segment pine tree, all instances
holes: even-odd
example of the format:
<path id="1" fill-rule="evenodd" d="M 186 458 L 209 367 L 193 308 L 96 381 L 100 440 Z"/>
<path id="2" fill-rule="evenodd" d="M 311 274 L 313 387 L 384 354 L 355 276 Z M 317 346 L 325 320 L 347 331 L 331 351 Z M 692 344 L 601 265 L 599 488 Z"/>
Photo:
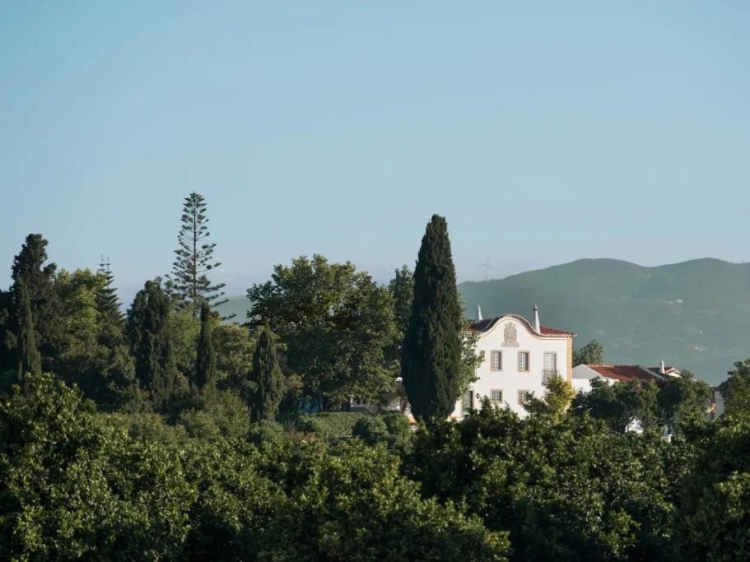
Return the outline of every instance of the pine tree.
<path id="1" fill-rule="evenodd" d="M 428 421 L 445 418 L 451 413 L 458 398 L 461 365 L 463 321 L 446 221 L 443 217 L 433 215 L 422 240 L 414 276 L 414 297 L 411 314 L 402 350 L 402 376 L 413 414 L 418 418 Z"/>
<path id="2" fill-rule="evenodd" d="M 278 412 L 283 395 L 284 382 L 276 351 L 275 335 L 267 325 L 261 329 L 253 360 L 253 374 L 257 383 L 252 411 L 253 421 L 265 420 L 274 421 Z"/>
<path id="3" fill-rule="evenodd" d="M 98 405 L 101 409 L 112 410 L 131 397 L 132 388 L 135 383 L 133 360 L 126 332 L 126 324 L 110 267 L 110 262 L 102 257 L 98 272 L 99 282 L 96 289 L 95 304 L 97 315 L 97 343 L 100 350 L 95 367 L 94 388 L 87 393 Z"/>
<path id="4" fill-rule="evenodd" d="M 16 303 L 16 309 L 19 313 L 18 320 L 19 331 L 17 336 L 19 361 L 17 374 L 19 380 L 26 374 L 41 374 L 42 370 L 41 363 L 41 356 L 38 348 L 35 331 L 33 316 L 28 292 L 25 283 L 21 279 L 16 285 L 15 289 Z"/>
<path id="5" fill-rule="evenodd" d="M 136 296 L 128 315 L 128 332 L 135 364 L 135 374 L 142 387 L 148 389 L 151 393 L 153 404 L 158 408 L 163 408 L 171 398 L 175 389 L 177 376 L 170 327 L 171 301 L 168 295 L 162 289 L 160 279 L 146 282 L 144 287 Z"/>
<path id="6" fill-rule="evenodd" d="M 100 266 L 97 272 L 103 281 L 102 287 L 98 290 L 96 297 L 96 305 L 97 311 L 101 318 L 105 318 L 120 324 L 124 321 L 124 316 L 122 312 L 119 299 L 117 295 L 117 290 L 114 286 L 114 277 L 111 271 L 109 259 L 105 260 L 103 256 Z"/>
<path id="7" fill-rule="evenodd" d="M 208 302 L 203 302 L 201 306 L 201 328 L 197 350 L 196 373 L 196 386 L 201 389 L 207 386 L 212 386 L 216 378 L 216 357 L 212 334 L 212 325 L 211 310 Z"/>
<path id="8" fill-rule="evenodd" d="M 179 248 L 175 251 L 177 258 L 173 265 L 173 271 L 169 279 L 169 290 L 178 300 L 182 306 L 191 308 L 195 316 L 204 301 L 214 306 L 226 303 L 228 299 L 222 299 L 225 293 L 221 290 L 226 286 L 222 283 L 211 284 L 206 273 L 222 265 L 218 262 L 213 262 L 213 252 L 217 243 L 206 242 L 210 235 L 208 228 L 209 220 L 206 215 L 206 205 L 204 197 L 193 191 L 185 200 L 181 219 L 182 225 L 178 238 Z"/>

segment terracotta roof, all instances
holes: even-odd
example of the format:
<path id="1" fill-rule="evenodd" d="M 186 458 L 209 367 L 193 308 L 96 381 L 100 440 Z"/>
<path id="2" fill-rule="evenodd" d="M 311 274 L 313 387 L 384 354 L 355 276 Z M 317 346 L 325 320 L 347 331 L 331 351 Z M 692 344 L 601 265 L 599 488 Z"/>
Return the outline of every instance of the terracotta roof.
<path id="1" fill-rule="evenodd" d="M 652 380 L 657 381 L 663 379 L 658 373 L 658 368 L 656 373 L 649 369 L 635 365 L 585 365 L 590 369 L 596 372 L 600 375 L 607 378 L 620 381 L 645 380 Z"/>
<path id="2" fill-rule="evenodd" d="M 565 331 L 547 327 L 545 326 L 540 326 L 540 330 L 542 335 L 561 335 L 576 336 L 577 334 L 573 332 Z"/>
<path id="3" fill-rule="evenodd" d="M 513 314 L 507 314 L 494 318 L 489 318 L 477 321 L 472 321 L 469 327 L 469 329 L 480 332 L 484 332 L 489 330 L 498 322 L 506 318 L 513 318 L 523 323 L 529 328 L 531 332 L 536 333 L 531 323 L 525 318 L 521 316 Z M 544 326 L 540 326 L 540 335 L 551 337 L 576 337 L 578 333 L 554 329 Z"/>

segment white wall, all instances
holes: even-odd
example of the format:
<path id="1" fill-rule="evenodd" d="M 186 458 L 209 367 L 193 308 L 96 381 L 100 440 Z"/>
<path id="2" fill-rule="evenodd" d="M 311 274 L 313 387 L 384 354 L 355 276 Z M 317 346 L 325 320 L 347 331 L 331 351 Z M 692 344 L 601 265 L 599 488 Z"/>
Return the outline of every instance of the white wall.
<path id="1" fill-rule="evenodd" d="M 562 377 L 570 382 L 572 381 L 572 336 L 544 336 L 537 334 L 528 323 L 517 317 L 509 315 L 501 318 L 486 332 L 482 333 L 477 345 L 477 351 L 484 351 L 484 360 L 477 370 L 478 380 L 470 387 L 474 397 L 474 408 L 479 408 L 481 399 L 485 397 L 491 398 L 491 390 L 501 390 L 503 401 L 501 407 L 506 406 L 523 417 L 528 413 L 518 402 L 518 391 L 526 391 L 533 392 L 535 397 L 540 398 L 544 396 L 545 389 L 543 385 L 544 352 L 555 352 L 557 357 L 557 369 Z M 529 372 L 518 372 L 518 352 L 529 352 Z M 502 355 L 502 363 L 501 370 L 491 370 L 492 351 L 500 351 Z M 508 345 L 511 341 L 506 341 L 506 329 L 510 324 L 514 329 L 518 347 Z M 462 398 L 456 404 L 452 417 L 463 419 Z"/>
<path id="2" fill-rule="evenodd" d="M 599 379 L 604 380 L 611 385 L 615 380 L 604 377 L 592 369 L 585 365 L 578 365 L 572 369 L 572 387 L 579 393 L 587 393 L 591 391 L 591 379 Z"/>

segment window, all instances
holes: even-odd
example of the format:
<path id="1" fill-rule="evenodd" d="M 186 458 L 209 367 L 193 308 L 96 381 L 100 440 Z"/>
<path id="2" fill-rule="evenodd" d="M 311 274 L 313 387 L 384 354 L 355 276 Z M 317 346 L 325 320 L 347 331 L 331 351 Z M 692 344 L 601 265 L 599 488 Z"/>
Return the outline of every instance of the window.
<path id="1" fill-rule="evenodd" d="M 525 352 L 521 351 L 522 352 L 518 352 L 518 372 L 529 372 L 529 352 Z"/>
<path id="2" fill-rule="evenodd" d="M 491 351 L 491 370 L 498 371 L 502 370 L 502 351 Z"/>
<path id="3" fill-rule="evenodd" d="M 467 391 L 463 397 L 462 406 L 462 414 L 465 416 L 469 415 L 473 406 L 473 402 L 472 391 Z"/>
<path id="4" fill-rule="evenodd" d="M 532 394 L 530 391 L 526 390 L 519 390 L 517 394 L 517 400 L 519 405 L 523 405 L 524 404 L 530 399 Z"/>
<path id="5" fill-rule="evenodd" d="M 554 352 L 545 352 L 544 355 L 543 382 L 547 382 L 551 376 L 559 376 L 559 372 L 557 368 L 557 354 Z"/>
<path id="6" fill-rule="evenodd" d="M 502 390 L 501 390 L 494 389 L 490 391 L 490 398 L 493 405 L 500 406 L 502 403 Z"/>
<path id="7" fill-rule="evenodd" d="M 555 371 L 557 370 L 557 363 L 556 358 L 557 356 L 555 352 L 545 352 L 544 357 L 544 370 L 548 370 Z"/>

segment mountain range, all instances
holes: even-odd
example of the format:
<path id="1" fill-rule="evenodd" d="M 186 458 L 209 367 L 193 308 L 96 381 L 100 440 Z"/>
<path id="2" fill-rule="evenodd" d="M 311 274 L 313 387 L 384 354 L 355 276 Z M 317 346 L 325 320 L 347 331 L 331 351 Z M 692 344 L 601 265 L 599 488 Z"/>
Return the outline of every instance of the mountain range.
<path id="1" fill-rule="evenodd" d="M 468 318 L 475 318 L 478 304 L 485 319 L 509 312 L 531 318 L 534 304 L 538 305 L 542 325 L 578 333 L 574 346 L 580 347 L 594 338 L 604 345 L 606 363 L 657 366 L 662 359 L 668 364 L 691 371 L 709 383 L 716 384 L 725 379 L 734 362 L 750 356 L 750 264 L 735 264 L 713 259 L 703 259 L 655 267 L 645 267 L 622 261 L 607 259 L 586 259 L 495 280 L 460 283 L 459 288 L 466 305 Z M 235 297 L 218 309 L 222 314 L 237 313 L 235 321 L 244 322 L 249 303 L 245 297 Z"/>

